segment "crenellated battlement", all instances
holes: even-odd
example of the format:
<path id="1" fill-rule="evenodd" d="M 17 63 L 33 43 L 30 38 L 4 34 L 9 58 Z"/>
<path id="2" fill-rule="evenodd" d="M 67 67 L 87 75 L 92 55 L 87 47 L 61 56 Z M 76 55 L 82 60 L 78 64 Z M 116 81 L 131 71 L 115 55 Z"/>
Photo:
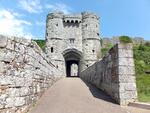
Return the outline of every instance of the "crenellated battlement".
<path id="1" fill-rule="evenodd" d="M 47 19 L 50 19 L 59 18 L 63 19 L 64 22 L 73 23 L 81 23 L 83 19 L 85 19 L 89 18 L 99 20 L 99 18 L 96 14 L 89 12 L 83 12 L 79 14 L 74 14 L 66 15 L 62 12 L 53 12 L 55 13 L 50 13 L 47 15 Z"/>
<path id="2" fill-rule="evenodd" d="M 64 15 L 64 18 L 63 19 L 65 23 L 81 23 L 82 21 L 82 15 L 81 14 L 77 14 L 75 15 Z"/>

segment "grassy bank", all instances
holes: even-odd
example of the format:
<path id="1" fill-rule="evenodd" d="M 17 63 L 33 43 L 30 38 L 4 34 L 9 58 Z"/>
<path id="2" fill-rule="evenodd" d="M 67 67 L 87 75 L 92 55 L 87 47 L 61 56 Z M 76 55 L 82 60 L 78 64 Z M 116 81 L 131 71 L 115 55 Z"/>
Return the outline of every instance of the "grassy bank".
<path id="1" fill-rule="evenodd" d="M 137 87 L 138 93 L 138 97 L 139 101 L 148 102 L 150 102 L 150 75 L 149 75 L 144 72 L 150 70 L 150 45 L 142 44 L 138 46 L 134 46 L 134 57 L 135 65 L 136 77 Z"/>

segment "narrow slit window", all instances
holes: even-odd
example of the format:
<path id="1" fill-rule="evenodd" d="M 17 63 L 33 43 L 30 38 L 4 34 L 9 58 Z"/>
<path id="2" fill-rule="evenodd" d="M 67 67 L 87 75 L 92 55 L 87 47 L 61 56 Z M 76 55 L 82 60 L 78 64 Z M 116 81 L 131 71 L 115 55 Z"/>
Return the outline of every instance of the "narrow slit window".
<path id="1" fill-rule="evenodd" d="M 51 47 L 51 53 L 55 52 L 54 51 L 53 47 Z"/>
<path id="2" fill-rule="evenodd" d="M 95 51 L 96 50 L 92 50 L 93 54 Z"/>

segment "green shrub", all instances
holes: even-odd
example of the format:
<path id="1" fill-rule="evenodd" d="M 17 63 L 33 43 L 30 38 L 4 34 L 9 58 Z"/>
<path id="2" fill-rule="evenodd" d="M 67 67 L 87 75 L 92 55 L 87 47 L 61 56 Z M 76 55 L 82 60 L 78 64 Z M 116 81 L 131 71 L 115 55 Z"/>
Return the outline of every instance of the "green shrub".
<path id="1" fill-rule="evenodd" d="M 109 48 L 103 48 L 101 49 L 102 57 L 106 55 L 106 54 L 109 50 Z"/>
<path id="2" fill-rule="evenodd" d="M 121 43 L 132 43 L 132 39 L 130 37 L 126 36 L 120 36 L 119 39 Z"/>
<path id="3" fill-rule="evenodd" d="M 144 45 L 142 44 L 140 44 L 138 50 L 140 50 L 144 51 L 145 49 Z"/>

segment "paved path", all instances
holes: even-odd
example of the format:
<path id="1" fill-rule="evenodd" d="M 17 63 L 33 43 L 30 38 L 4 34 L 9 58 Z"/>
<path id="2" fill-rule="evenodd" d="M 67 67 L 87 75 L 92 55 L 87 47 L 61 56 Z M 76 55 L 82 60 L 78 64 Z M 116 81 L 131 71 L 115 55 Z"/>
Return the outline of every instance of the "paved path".
<path id="1" fill-rule="evenodd" d="M 90 85 L 85 84 L 80 78 L 65 78 L 55 83 L 50 89 L 49 88 L 38 102 L 35 107 L 34 106 L 30 113 L 130 113 L 127 108 L 122 108 L 118 105 L 113 103 L 112 99 L 111 99 L 102 92 L 94 87 Z"/>
<path id="2" fill-rule="evenodd" d="M 131 107 L 127 106 L 122 108 L 126 109 L 129 113 L 150 113 L 150 110 L 138 108 L 136 107 Z"/>

